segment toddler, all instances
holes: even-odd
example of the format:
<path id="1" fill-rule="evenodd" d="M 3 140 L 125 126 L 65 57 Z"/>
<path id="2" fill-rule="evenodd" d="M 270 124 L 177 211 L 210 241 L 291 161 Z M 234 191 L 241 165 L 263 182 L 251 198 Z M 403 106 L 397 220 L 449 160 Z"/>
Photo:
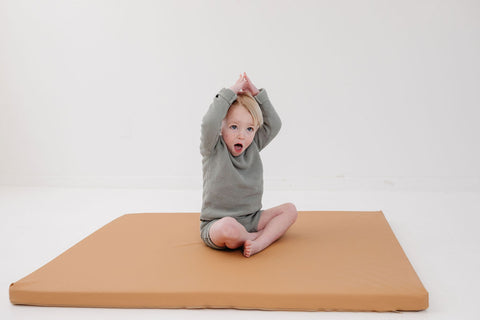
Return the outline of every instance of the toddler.
<path id="1" fill-rule="evenodd" d="M 242 247 L 244 256 L 249 257 L 263 250 L 283 235 L 296 220 L 298 212 L 292 203 L 283 204 L 273 208 L 262 210 L 263 178 L 263 168 L 259 152 L 277 135 L 281 126 L 281 121 L 269 99 L 265 89 L 257 89 L 247 75 L 243 72 L 232 87 L 220 90 L 203 119 L 201 130 L 201 143 L 200 147 L 203 169 L 203 201 L 201 215 L 201 236 L 206 245 L 215 249 L 234 249 Z"/>

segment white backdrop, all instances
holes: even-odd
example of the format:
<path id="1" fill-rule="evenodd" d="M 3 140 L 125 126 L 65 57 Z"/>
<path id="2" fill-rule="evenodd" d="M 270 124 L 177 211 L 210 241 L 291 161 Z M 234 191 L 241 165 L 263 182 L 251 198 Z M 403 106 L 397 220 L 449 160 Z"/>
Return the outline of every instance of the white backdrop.
<path id="1" fill-rule="evenodd" d="M 405 186 L 432 188 L 439 186 L 480 190 L 480 126 L 480 2 L 460 0 L 440 1 L 273 1 L 105 1 L 0 0 L 0 185 L 69 185 L 186 188 L 201 188 L 201 158 L 199 153 L 200 121 L 219 88 L 231 85 L 240 72 L 246 71 L 257 86 L 266 88 L 283 121 L 282 132 L 263 153 L 266 186 L 284 188 L 319 188 L 335 186 L 371 186 L 385 188 Z"/>

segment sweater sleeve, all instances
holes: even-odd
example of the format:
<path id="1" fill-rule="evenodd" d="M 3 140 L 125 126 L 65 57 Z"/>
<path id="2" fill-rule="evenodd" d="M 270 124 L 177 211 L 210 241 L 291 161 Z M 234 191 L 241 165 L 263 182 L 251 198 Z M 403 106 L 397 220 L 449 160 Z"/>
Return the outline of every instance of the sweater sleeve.
<path id="1" fill-rule="evenodd" d="M 281 120 L 270 101 L 265 89 L 260 89 L 260 92 L 254 97 L 259 104 L 263 115 L 264 123 L 258 130 L 254 139 L 260 151 L 261 150 L 266 147 L 274 138 L 280 130 L 282 124 Z"/>
<path id="2" fill-rule="evenodd" d="M 237 96 L 231 89 L 223 88 L 215 97 L 207 112 L 203 118 L 201 128 L 201 136 L 200 151 L 203 156 L 208 156 L 214 148 L 219 138 L 221 129 L 222 122 L 226 115 L 230 106 L 237 98 Z"/>

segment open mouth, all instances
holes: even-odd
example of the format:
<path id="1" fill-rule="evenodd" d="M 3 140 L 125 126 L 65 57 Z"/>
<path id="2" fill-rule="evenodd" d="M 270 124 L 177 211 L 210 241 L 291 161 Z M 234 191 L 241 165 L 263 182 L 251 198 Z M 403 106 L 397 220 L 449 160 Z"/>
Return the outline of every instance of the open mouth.
<path id="1" fill-rule="evenodd" d="M 239 143 L 238 143 L 234 145 L 234 150 L 237 152 L 241 152 L 243 148 L 243 145 Z"/>

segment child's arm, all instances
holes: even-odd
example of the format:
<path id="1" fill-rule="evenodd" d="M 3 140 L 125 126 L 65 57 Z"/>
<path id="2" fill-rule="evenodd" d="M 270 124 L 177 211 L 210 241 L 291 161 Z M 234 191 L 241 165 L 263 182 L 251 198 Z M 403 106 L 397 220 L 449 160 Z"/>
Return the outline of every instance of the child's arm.
<path id="1" fill-rule="evenodd" d="M 260 89 L 258 94 L 255 97 L 261 108 L 263 116 L 264 123 L 258 130 L 254 139 L 260 151 L 261 150 L 266 147 L 274 138 L 280 130 L 282 125 L 281 120 L 274 108 L 268 97 L 267 93 L 265 89 Z"/>
<path id="2" fill-rule="evenodd" d="M 247 81 L 241 74 L 236 82 L 228 89 L 224 88 L 217 94 L 204 117 L 202 122 L 201 131 L 201 140 L 200 151 L 203 156 L 207 156 L 212 151 L 216 144 L 220 135 L 223 118 L 224 120 L 229 108 L 237 98 L 237 93 L 245 87 Z"/>
<path id="3" fill-rule="evenodd" d="M 203 156 L 208 156 L 215 146 L 219 138 L 221 130 L 222 122 L 226 115 L 230 106 L 237 98 L 236 93 L 231 89 L 223 88 L 215 97 L 207 112 L 203 118 L 201 128 L 201 138 L 200 151 Z"/>
<path id="4" fill-rule="evenodd" d="M 249 91 L 254 97 L 258 103 L 261 108 L 264 120 L 264 124 L 258 130 L 254 139 L 260 151 L 277 135 L 280 130 L 281 126 L 281 121 L 279 117 L 269 99 L 266 91 L 263 89 L 258 90 L 245 72 L 243 76 L 246 82 L 243 87 L 243 90 Z"/>

